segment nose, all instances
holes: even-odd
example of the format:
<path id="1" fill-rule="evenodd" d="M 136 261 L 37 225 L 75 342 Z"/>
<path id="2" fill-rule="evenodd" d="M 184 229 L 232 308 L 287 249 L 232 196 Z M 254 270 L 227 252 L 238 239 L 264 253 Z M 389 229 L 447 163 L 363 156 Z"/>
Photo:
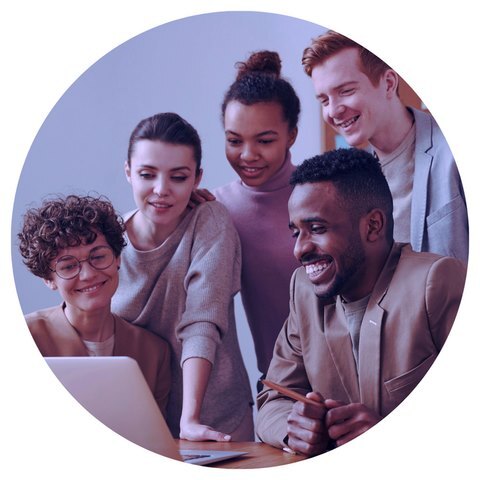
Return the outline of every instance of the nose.
<path id="1" fill-rule="evenodd" d="M 302 261 L 302 257 L 314 251 L 314 246 L 309 236 L 305 234 L 299 233 L 299 235 L 297 236 L 294 248 L 294 256 L 298 259 L 296 260 Z"/>
<path id="2" fill-rule="evenodd" d="M 328 109 L 328 113 L 329 117 L 334 118 L 336 118 L 340 116 L 345 112 L 346 108 L 341 99 L 332 98 L 334 99 L 330 99 L 327 109 Z"/>
<path id="3" fill-rule="evenodd" d="M 93 267 L 90 264 L 87 259 L 80 261 L 80 265 L 79 266 L 80 270 L 78 276 L 80 280 L 87 279 L 96 274 L 97 270 Z"/>
<path id="4" fill-rule="evenodd" d="M 246 162 L 252 162 L 256 160 L 258 160 L 258 152 L 255 146 L 256 145 L 245 143 L 243 146 L 241 153 L 241 160 L 245 161 Z"/>
<path id="5" fill-rule="evenodd" d="M 169 192 L 169 184 L 168 179 L 163 176 L 159 175 L 155 183 L 153 188 L 153 192 L 160 197 L 168 196 Z"/>

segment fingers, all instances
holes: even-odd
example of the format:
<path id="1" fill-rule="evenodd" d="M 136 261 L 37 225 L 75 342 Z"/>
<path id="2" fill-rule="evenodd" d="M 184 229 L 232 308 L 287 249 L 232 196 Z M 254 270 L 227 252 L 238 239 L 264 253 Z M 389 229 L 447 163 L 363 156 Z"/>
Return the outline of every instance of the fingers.
<path id="1" fill-rule="evenodd" d="M 190 204 L 192 207 L 205 202 L 215 200 L 216 198 L 209 190 L 205 189 L 197 189 L 192 192 L 190 200 Z"/>
<path id="2" fill-rule="evenodd" d="M 219 442 L 227 442 L 231 441 L 231 436 L 215 430 L 207 429 L 205 433 L 205 440 L 209 440 Z"/>
<path id="3" fill-rule="evenodd" d="M 323 399 L 319 393 L 309 393 L 308 397 L 318 402 L 318 405 L 309 404 L 300 401 L 295 403 L 287 419 L 288 446 L 295 451 L 310 456 L 325 452 L 329 441 L 324 421 L 326 409 L 323 403 L 320 403 Z"/>
<path id="4" fill-rule="evenodd" d="M 217 431 L 208 426 L 195 423 L 191 424 L 185 424 L 181 429 L 179 438 L 192 441 L 208 441 L 227 442 L 231 441 L 231 436 L 227 434 Z"/>
<path id="5" fill-rule="evenodd" d="M 323 397 L 320 393 L 316 392 L 310 392 L 306 394 L 307 399 L 308 398 L 321 403 L 325 402 Z"/>
<path id="6" fill-rule="evenodd" d="M 331 438 L 336 441 L 337 446 L 342 445 L 365 432 L 378 422 L 381 418 L 376 412 L 361 404 L 353 404 L 343 405 L 336 407 L 331 407 L 325 417 L 325 422 L 328 433 Z"/>

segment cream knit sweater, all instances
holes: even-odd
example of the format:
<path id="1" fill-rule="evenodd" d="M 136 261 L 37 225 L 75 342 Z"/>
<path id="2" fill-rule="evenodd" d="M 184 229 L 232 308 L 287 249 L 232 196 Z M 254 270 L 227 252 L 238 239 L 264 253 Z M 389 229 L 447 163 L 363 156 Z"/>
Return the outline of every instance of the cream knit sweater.
<path id="1" fill-rule="evenodd" d="M 129 242 L 122 253 L 122 263 L 120 271 L 120 284 L 112 302 L 112 310 L 134 324 L 143 326 L 167 340 L 172 350 L 172 386 L 167 412 L 167 422 L 174 436 L 178 436 L 182 402 L 182 364 L 187 358 L 200 357 L 209 360 L 213 366 L 202 409 L 201 421 L 219 431 L 230 433 L 236 429 L 246 414 L 252 399 L 248 378 L 238 343 L 234 313 L 233 298 L 240 288 L 241 253 L 238 236 L 226 209 L 217 202 L 207 202 L 191 210 L 162 245 L 151 251 L 138 251 Z M 125 216 L 126 223 L 137 211 L 133 211 Z"/>

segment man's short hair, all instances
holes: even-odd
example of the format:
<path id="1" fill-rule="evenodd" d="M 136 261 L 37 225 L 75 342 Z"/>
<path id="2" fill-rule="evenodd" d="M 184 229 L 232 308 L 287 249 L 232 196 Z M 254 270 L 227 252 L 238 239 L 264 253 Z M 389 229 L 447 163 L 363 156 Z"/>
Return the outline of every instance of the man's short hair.
<path id="1" fill-rule="evenodd" d="M 343 148 L 329 151 L 306 160 L 296 168 L 291 177 L 290 183 L 293 187 L 307 183 L 332 182 L 341 198 L 345 203 L 345 208 L 349 209 L 354 218 L 359 218 L 376 208 L 382 209 L 387 218 L 387 237 L 390 241 L 393 237 L 393 206 L 392 195 L 378 159 L 367 151 L 355 148 Z"/>
<path id="2" fill-rule="evenodd" d="M 373 85 L 377 86 L 380 79 L 384 72 L 392 68 L 371 52 L 354 41 L 334 31 L 330 30 L 328 32 L 313 39 L 312 44 L 303 51 L 302 64 L 307 75 L 311 76 L 313 68 L 317 65 L 322 63 L 330 57 L 347 48 L 355 48 L 359 50 L 360 67 L 370 80 Z"/>

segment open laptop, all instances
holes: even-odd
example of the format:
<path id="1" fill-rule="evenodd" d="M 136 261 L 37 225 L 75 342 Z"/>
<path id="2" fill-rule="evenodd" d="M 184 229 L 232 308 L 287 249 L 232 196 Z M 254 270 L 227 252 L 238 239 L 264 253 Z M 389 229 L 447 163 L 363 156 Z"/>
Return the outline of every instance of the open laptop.
<path id="1" fill-rule="evenodd" d="M 151 451 L 173 459 L 199 465 L 205 465 L 243 455 L 248 452 L 214 450 L 179 450 L 151 392 L 136 361 L 128 357 L 45 357 L 46 362 L 63 385 L 81 405 L 105 425 L 127 439 Z"/>

